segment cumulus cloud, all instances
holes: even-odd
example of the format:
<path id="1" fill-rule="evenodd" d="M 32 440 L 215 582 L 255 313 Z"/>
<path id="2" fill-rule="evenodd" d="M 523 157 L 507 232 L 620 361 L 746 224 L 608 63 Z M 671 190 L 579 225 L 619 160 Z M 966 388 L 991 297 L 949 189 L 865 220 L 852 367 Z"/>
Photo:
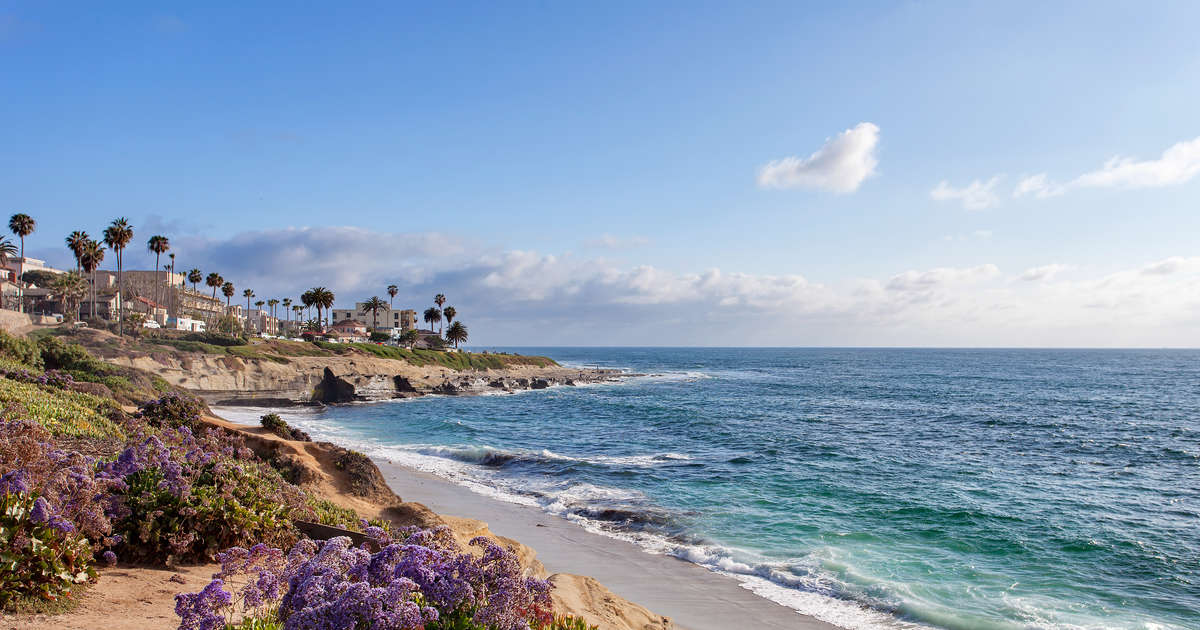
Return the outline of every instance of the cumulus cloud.
<path id="1" fill-rule="evenodd" d="M 1200 137 L 1177 143 L 1166 149 L 1159 158 L 1146 160 L 1117 156 L 1110 159 L 1099 169 L 1085 173 L 1063 184 L 1056 184 L 1044 173 L 1025 177 L 1020 180 L 1013 193 L 1015 197 L 1030 196 L 1041 199 L 1060 195 L 1072 189 L 1093 188 L 1133 189 L 1166 187 L 1184 184 L 1200 174 Z"/>
<path id="2" fill-rule="evenodd" d="M 820 189 L 840 193 L 849 193 L 857 190 L 865 179 L 873 175 L 878 162 L 876 153 L 880 129 L 873 123 L 863 122 L 829 140 L 819 149 L 806 158 L 793 156 L 771 161 L 760 169 L 757 182 L 761 188 L 803 188 Z"/>
<path id="3" fill-rule="evenodd" d="M 962 207 L 968 210 L 982 210 L 999 205 L 999 198 L 994 189 L 1003 177 L 998 175 L 986 181 L 975 179 L 963 188 L 953 188 L 948 181 L 942 180 L 930 193 L 930 197 L 937 201 L 961 201 Z"/>
<path id="4" fill-rule="evenodd" d="M 398 284 L 397 306 L 425 308 L 435 293 L 445 293 L 470 328 L 473 343 L 519 345 L 619 344 L 644 345 L 1052 345 L 1200 345 L 1200 258 L 1169 257 L 1099 276 L 1078 269 L 1071 281 L 1060 277 L 1066 266 L 1056 263 L 1009 273 L 993 264 L 923 268 L 826 284 L 800 274 L 744 273 L 715 268 L 680 272 L 650 265 L 621 265 L 602 259 L 524 250 L 504 250 L 442 233 L 386 233 L 346 227 L 255 230 L 224 239 L 177 237 L 171 239 L 181 267 L 220 272 L 240 289 L 251 288 L 262 298 L 294 296 L 317 284 L 333 289 L 340 307 L 385 292 L 387 284 Z M 143 265 L 131 257 L 128 266 Z"/>
<path id="5" fill-rule="evenodd" d="M 618 237 L 610 234 L 602 234 L 601 236 L 584 241 L 584 245 L 591 248 L 618 250 L 633 249 L 650 245 L 650 241 L 647 237 L 639 236 Z"/>
<path id="6" fill-rule="evenodd" d="M 1032 282 L 1051 279 L 1059 273 L 1068 269 L 1069 266 L 1055 263 L 1051 264 L 1028 268 L 1019 276 L 1020 280 Z"/>

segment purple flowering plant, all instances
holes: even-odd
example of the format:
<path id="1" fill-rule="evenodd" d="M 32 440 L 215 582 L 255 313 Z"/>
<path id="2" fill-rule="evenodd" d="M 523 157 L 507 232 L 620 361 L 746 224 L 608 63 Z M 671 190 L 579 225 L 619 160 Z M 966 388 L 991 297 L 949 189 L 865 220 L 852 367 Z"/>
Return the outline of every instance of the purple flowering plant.
<path id="1" fill-rule="evenodd" d="M 431 530 L 408 528 L 397 531 L 395 540 L 383 528 L 369 527 L 367 534 L 376 538 L 383 548 L 373 553 L 341 536 L 321 543 L 302 539 L 287 553 L 260 544 L 249 549 L 233 548 L 220 555 L 222 569 L 202 592 L 177 595 L 176 613 L 181 617 L 180 630 L 206 630 L 236 626 L 235 619 L 264 619 L 282 624 L 283 630 L 353 630 L 359 628 L 406 630 L 464 629 L 523 630 L 547 628 L 553 621 L 548 582 L 528 576 L 512 552 L 481 536 L 470 543 L 482 551 L 478 555 L 460 550 L 444 527 Z M 226 585 L 241 583 L 227 591 Z"/>

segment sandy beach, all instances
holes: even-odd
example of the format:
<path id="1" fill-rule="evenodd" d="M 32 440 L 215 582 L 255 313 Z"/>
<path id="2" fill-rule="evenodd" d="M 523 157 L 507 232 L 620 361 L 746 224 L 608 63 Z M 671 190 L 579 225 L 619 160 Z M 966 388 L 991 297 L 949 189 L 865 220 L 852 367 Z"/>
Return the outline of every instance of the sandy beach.
<path id="1" fill-rule="evenodd" d="M 530 507 L 486 497 L 433 475 L 384 461 L 376 461 L 389 484 L 404 500 L 419 502 L 436 512 L 486 521 L 493 532 L 517 540 L 533 548 L 549 572 L 573 573 L 594 577 L 615 593 L 673 620 L 678 627 L 688 630 L 728 630 L 734 628 L 833 630 L 837 627 L 762 598 L 743 588 L 734 579 L 714 573 L 700 566 L 673 557 L 648 553 L 631 543 L 589 532 L 574 523 Z"/>

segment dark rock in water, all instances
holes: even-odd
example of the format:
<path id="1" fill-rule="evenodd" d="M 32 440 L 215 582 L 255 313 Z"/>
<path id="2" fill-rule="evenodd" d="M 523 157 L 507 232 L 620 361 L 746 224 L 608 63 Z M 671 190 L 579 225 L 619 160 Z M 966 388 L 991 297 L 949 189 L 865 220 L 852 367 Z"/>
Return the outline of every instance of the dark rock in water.
<path id="1" fill-rule="evenodd" d="M 393 379 L 396 392 L 413 393 L 417 391 L 415 387 L 411 383 L 408 378 L 397 375 Z"/>
<path id="2" fill-rule="evenodd" d="M 446 381 L 432 389 L 435 393 L 446 394 L 458 394 L 463 390 L 457 385 Z"/>
<path id="3" fill-rule="evenodd" d="M 576 386 L 576 382 L 572 379 L 567 379 L 564 384 L 568 386 Z"/>
<path id="4" fill-rule="evenodd" d="M 314 391 L 313 400 L 325 403 L 351 402 L 357 399 L 354 385 L 334 375 L 331 368 L 325 367 L 322 380 Z"/>
<path id="5" fill-rule="evenodd" d="M 550 387 L 550 383 L 546 379 L 539 378 L 533 379 L 529 386 L 532 389 L 544 389 Z"/>
<path id="6" fill-rule="evenodd" d="M 529 379 L 525 378 L 517 378 L 512 383 L 511 387 L 520 388 L 527 388 L 531 385 Z"/>
<path id="7" fill-rule="evenodd" d="M 488 386 L 492 388 L 507 388 L 507 385 L 503 379 L 496 379 L 489 382 Z"/>

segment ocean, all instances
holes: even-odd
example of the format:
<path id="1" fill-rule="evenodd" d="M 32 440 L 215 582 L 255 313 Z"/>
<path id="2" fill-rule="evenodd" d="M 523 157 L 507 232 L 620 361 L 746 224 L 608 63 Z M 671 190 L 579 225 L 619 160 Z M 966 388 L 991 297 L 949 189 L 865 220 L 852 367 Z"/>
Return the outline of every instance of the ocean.
<path id="1" fill-rule="evenodd" d="M 439 476 L 500 499 L 533 505 L 600 533 L 633 541 L 651 553 L 671 554 L 730 576 L 757 594 L 850 629 L 937 628 L 969 630 L 1119 628 L 1157 630 L 1200 628 L 1200 351 L 843 349 L 505 348 L 509 351 L 550 355 L 564 364 L 624 369 L 641 375 L 620 382 L 480 397 L 445 397 L 285 411 L 286 419 L 313 434 Z"/>

